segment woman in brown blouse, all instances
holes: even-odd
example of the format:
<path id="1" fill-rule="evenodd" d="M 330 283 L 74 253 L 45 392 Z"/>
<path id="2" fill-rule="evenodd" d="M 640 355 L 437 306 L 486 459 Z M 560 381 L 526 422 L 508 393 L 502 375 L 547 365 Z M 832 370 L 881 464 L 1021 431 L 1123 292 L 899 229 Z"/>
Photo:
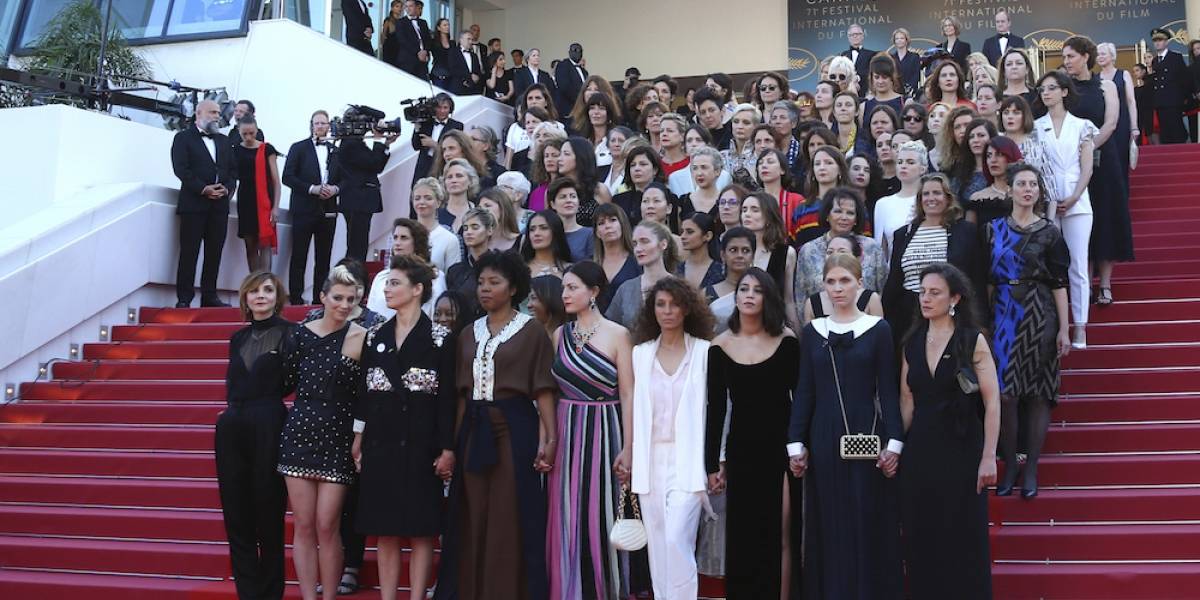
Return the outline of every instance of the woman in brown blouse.
<path id="1" fill-rule="evenodd" d="M 554 350 L 545 330 L 534 318 L 515 310 L 530 291 L 530 271 L 517 254 L 489 251 L 475 261 L 478 303 L 488 313 L 463 330 L 459 338 L 457 377 L 459 395 L 458 462 L 451 490 L 450 524 L 445 539 L 436 598 L 467 600 L 497 598 L 547 600 L 546 531 L 546 497 L 541 485 L 541 474 L 552 471 L 556 448 L 555 384 L 551 371 Z"/>

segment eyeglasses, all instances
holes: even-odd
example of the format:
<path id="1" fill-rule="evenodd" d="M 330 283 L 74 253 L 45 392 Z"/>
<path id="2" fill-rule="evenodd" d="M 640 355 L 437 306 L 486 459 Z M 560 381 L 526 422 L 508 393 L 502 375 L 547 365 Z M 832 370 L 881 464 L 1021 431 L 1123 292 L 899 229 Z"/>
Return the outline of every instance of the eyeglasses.
<path id="1" fill-rule="evenodd" d="M 918 123 L 924 121 L 921 117 L 917 115 L 907 115 L 903 117 L 903 121 L 909 123 Z"/>
<path id="2" fill-rule="evenodd" d="M 733 206 L 738 204 L 739 200 L 735 198 L 722 198 L 718 200 L 718 205 L 723 206 Z"/>
<path id="3" fill-rule="evenodd" d="M 838 74 L 830 74 L 829 76 L 830 80 L 838 81 L 845 80 L 849 77 L 843 73 Z"/>
<path id="4" fill-rule="evenodd" d="M 760 85 L 759 90 L 764 92 L 775 91 L 779 89 L 777 85 Z"/>

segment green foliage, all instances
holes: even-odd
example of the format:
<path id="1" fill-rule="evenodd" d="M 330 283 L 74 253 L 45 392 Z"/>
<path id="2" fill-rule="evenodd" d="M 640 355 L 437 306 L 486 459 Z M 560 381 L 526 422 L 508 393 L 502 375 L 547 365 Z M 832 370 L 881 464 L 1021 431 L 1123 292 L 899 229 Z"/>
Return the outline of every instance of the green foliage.
<path id="1" fill-rule="evenodd" d="M 37 40 L 25 65 L 29 71 L 91 84 L 99 62 L 103 14 L 92 0 L 77 0 L 62 9 L 50 22 L 41 37 Z M 115 18 L 111 22 L 105 58 L 109 78 L 117 87 L 133 84 L 126 77 L 147 77 L 150 73 L 149 64 L 125 42 Z M 5 86 L 0 92 L 0 107 L 23 106 L 31 103 L 32 96 L 36 96 L 40 103 L 58 103 L 79 104 L 79 99 L 63 96 L 44 97 L 38 90 L 20 90 L 15 86 Z"/>

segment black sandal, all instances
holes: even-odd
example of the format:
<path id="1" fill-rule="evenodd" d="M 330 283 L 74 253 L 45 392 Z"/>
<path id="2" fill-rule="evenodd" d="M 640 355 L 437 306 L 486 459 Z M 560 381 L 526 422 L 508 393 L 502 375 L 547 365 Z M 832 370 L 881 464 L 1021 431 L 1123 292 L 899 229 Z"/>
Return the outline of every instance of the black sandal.
<path id="1" fill-rule="evenodd" d="M 1096 304 L 1099 306 L 1107 306 L 1113 304 L 1114 300 L 1113 299 L 1111 287 L 1099 287 L 1099 294 L 1097 295 Z"/>
<path id="2" fill-rule="evenodd" d="M 359 589 L 358 576 L 359 572 L 358 569 L 346 568 L 343 573 L 337 588 L 337 595 L 348 595 L 356 593 Z"/>

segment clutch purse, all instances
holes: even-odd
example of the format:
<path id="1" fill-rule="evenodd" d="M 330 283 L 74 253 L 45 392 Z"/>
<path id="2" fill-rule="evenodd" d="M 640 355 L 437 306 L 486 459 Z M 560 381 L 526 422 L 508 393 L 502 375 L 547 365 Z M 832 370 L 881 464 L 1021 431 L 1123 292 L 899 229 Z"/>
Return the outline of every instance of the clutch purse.
<path id="1" fill-rule="evenodd" d="M 839 438 L 839 454 L 843 460 L 878 460 L 882 447 L 880 437 L 875 433 L 878 417 L 878 411 L 874 414 L 871 432 L 867 434 L 851 434 L 844 404 L 836 362 L 832 347 L 827 346 L 830 356 L 833 369 L 834 379 L 846 433 Z"/>
<path id="2" fill-rule="evenodd" d="M 957 371 L 956 376 L 957 381 L 960 388 L 963 393 L 968 395 L 980 392 L 980 386 L 976 375 L 972 367 L 968 366 L 962 367 Z"/>
<path id="3" fill-rule="evenodd" d="M 610 544 L 616 549 L 622 551 L 634 551 L 645 548 L 647 541 L 646 531 L 640 515 L 640 511 L 637 499 L 633 497 L 627 487 L 622 486 L 621 494 L 619 499 L 618 516 L 611 529 L 609 536 Z M 634 518 L 626 518 L 626 500 L 627 496 L 632 507 Z"/>

